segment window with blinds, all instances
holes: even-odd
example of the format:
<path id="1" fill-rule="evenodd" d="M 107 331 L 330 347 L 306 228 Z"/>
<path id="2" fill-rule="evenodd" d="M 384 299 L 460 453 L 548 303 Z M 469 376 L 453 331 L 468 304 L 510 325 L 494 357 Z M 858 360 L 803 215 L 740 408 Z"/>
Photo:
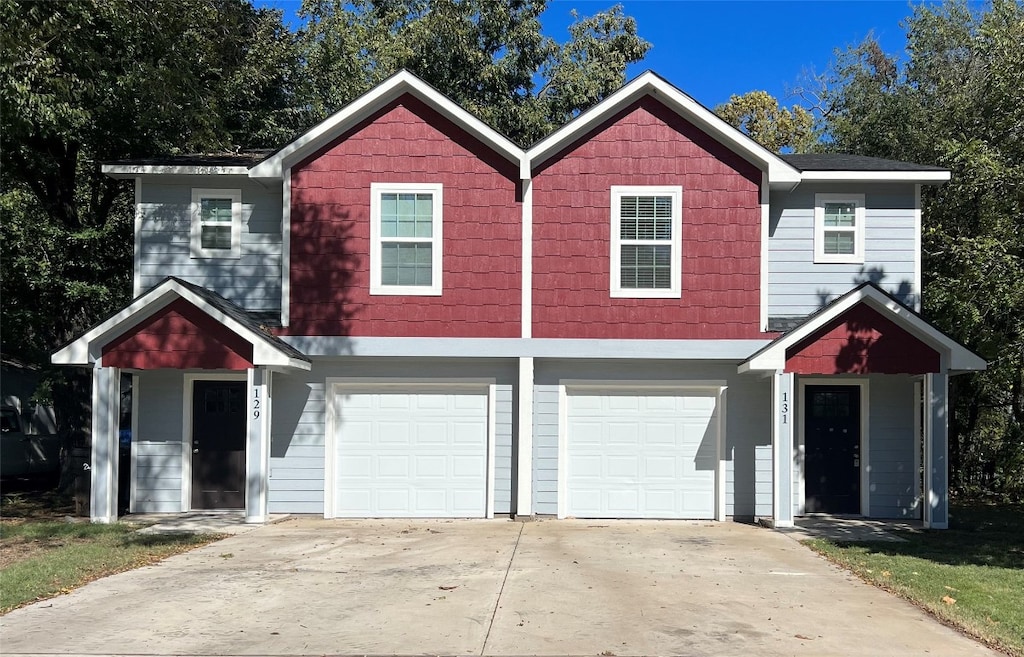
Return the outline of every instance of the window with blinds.
<path id="1" fill-rule="evenodd" d="M 636 188 L 614 187 L 613 194 L 612 220 L 613 226 L 612 279 L 611 288 L 613 296 L 630 297 L 646 297 L 679 296 L 680 270 L 681 188 Z"/>

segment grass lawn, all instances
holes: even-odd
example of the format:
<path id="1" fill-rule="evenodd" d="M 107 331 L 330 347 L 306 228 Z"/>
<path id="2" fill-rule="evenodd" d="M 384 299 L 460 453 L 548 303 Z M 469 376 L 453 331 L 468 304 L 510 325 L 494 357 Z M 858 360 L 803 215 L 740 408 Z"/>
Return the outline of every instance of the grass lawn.
<path id="1" fill-rule="evenodd" d="M 137 533 L 139 526 L 126 524 L 97 525 L 86 522 L 70 522 L 64 519 L 64 501 L 50 491 L 30 491 L 2 495 L 0 510 L 0 614 L 32 602 L 60 595 L 96 579 L 156 562 L 167 557 L 211 542 L 221 537 L 212 535 L 145 535 Z"/>
<path id="2" fill-rule="evenodd" d="M 954 506 L 951 511 L 951 528 L 943 531 L 896 532 L 908 542 L 838 543 L 822 539 L 815 539 L 805 542 L 813 549 L 866 580 L 905 598 L 927 610 L 948 624 L 1016 657 L 1024 657 L 1024 506 Z"/>

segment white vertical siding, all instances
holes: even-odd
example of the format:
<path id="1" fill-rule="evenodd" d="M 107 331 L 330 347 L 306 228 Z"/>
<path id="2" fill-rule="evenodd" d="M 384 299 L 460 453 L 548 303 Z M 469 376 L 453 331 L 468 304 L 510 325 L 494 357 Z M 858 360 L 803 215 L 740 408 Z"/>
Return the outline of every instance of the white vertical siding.
<path id="1" fill-rule="evenodd" d="M 136 236 L 140 290 L 148 290 L 166 277 L 173 275 L 210 289 L 248 310 L 257 311 L 278 311 L 281 306 L 282 237 L 281 233 L 282 195 L 280 187 L 267 189 L 241 176 L 220 178 L 180 176 L 161 178 L 159 182 L 146 179 L 142 184 L 140 210 L 140 233 Z M 236 259 L 192 258 L 190 254 L 191 228 L 190 217 L 191 189 L 211 187 L 241 189 L 243 211 L 241 233 L 241 257 Z"/>
<path id="2" fill-rule="evenodd" d="M 801 317 L 810 314 L 837 297 L 864 282 L 873 281 L 911 307 L 916 305 L 920 292 L 917 288 L 916 255 L 915 186 L 907 184 L 838 185 L 806 184 L 791 192 L 773 192 L 770 197 L 769 252 L 768 275 L 770 317 Z M 844 264 L 814 263 L 814 228 L 813 223 L 815 196 L 819 193 L 856 193 L 865 195 L 865 264 Z"/>

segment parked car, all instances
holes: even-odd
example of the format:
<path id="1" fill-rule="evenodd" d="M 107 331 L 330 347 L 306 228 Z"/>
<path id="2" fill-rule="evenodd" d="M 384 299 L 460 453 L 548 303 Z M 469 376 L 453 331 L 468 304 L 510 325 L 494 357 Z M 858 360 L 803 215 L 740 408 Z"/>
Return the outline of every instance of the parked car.
<path id="1" fill-rule="evenodd" d="M 0 478 L 57 474 L 60 470 L 61 441 L 57 435 L 47 434 L 35 434 L 26 432 L 21 416 L 17 409 L 12 407 L 1 407 L 0 412 Z"/>

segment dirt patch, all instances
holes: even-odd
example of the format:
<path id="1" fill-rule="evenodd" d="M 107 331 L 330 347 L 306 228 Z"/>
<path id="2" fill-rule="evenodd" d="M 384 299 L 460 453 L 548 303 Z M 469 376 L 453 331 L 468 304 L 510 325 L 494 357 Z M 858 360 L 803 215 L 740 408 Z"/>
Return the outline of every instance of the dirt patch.
<path id="1" fill-rule="evenodd" d="M 43 553 L 53 548 L 53 542 L 24 539 L 13 539 L 10 541 L 4 541 L 0 547 L 0 571 L 17 562 L 26 560 Z"/>

